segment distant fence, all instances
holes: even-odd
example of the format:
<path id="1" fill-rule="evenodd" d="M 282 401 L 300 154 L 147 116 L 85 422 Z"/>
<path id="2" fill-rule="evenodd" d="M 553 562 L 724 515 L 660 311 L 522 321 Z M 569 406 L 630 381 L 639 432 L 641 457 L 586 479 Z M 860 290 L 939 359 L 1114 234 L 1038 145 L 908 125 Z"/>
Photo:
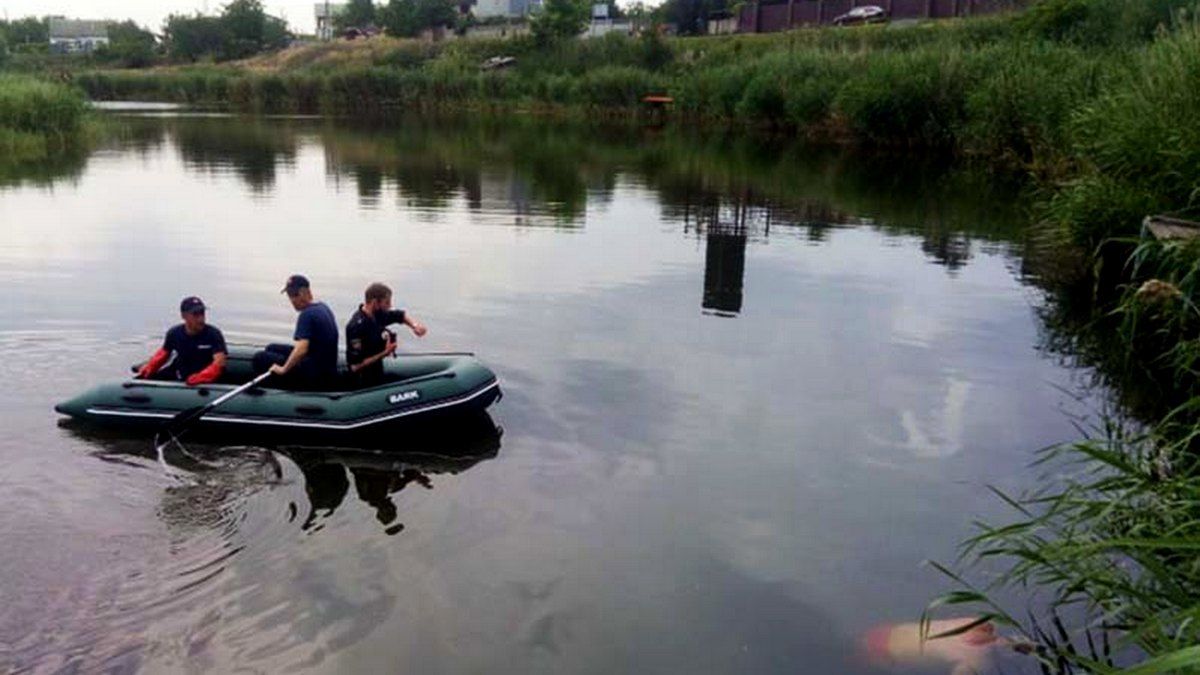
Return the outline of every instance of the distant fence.
<path id="1" fill-rule="evenodd" d="M 738 32 L 747 33 L 776 32 L 798 27 L 828 24 L 836 17 L 857 6 L 876 5 L 887 11 L 891 19 L 924 19 L 960 17 L 994 13 L 1013 9 L 1018 6 L 1018 0 L 792 0 L 791 2 L 767 4 L 753 2 L 743 6 L 738 21 Z"/>

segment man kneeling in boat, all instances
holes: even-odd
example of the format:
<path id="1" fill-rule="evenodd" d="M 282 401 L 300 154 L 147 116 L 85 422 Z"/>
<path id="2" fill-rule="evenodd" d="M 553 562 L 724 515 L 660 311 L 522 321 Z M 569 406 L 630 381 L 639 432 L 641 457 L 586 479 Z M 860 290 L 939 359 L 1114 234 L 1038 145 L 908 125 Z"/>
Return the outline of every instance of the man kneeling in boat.
<path id="1" fill-rule="evenodd" d="M 200 298 L 192 296 L 181 301 L 180 310 L 183 323 L 173 327 L 166 333 L 163 344 L 138 372 L 137 377 L 142 378 L 184 380 L 189 386 L 214 382 L 219 378 L 226 364 L 227 348 L 221 331 L 215 327 L 206 323 L 206 307 Z M 173 353 L 175 358 L 168 364 Z"/>
<path id="2" fill-rule="evenodd" d="M 395 335 L 385 327 L 394 324 L 407 325 L 417 337 L 425 336 L 427 328 L 405 311 L 392 309 L 392 290 L 382 283 L 372 283 L 365 291 L 364 303 L 360 305 L 346 326 L 346 362 L 358 386 L 371 386 L 382 382 L 384 378 L 383 358 L 395 353 L 396 345 Z"/>

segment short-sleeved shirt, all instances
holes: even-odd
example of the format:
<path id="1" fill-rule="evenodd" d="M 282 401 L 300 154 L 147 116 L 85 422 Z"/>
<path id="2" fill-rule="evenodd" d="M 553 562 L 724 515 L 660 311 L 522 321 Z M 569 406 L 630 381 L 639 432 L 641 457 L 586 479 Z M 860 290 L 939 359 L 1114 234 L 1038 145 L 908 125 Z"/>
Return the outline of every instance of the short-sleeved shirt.
<path id="1" fill-rule="evenodd" d="M 175 354 L 174 369 L 181 380 L 202 370 L 212 363 L 215 353 L 228 353 L 222 332 L 214 326 L 206 324 L 202 330 L 195 335 L 189 335 L 184 324 L 180 324 L 171 328 L 166 334 L 162 348 Z"/>
<path id="2" fill-rule="evenodd" d="M 297 366 L 297 372 L 302 378 L 325 379 L 334 377 L 337 373 L 338 332 L 333 312 L 323 302 L 313 302 L 302 310 L 298 317 L 294 336 L 296 340 L 309 340 L 308 352 Z"/>
<path id="3" fill-rule="evenodd" d="M 360 363 L 366 359 L 379 353 L 385 348 L 388 336 L 385 326 L 404 323 L 406 313 L 402 310 L 392 310 L 385 312 L 377 312 L 373 315 L 366 314 L 361 304 L 346 326 L 346 363 L 351 366 Z M 364 381 L 381 380 L 385 369 L 382 361 L 378 361 L 357 372 Z"/>

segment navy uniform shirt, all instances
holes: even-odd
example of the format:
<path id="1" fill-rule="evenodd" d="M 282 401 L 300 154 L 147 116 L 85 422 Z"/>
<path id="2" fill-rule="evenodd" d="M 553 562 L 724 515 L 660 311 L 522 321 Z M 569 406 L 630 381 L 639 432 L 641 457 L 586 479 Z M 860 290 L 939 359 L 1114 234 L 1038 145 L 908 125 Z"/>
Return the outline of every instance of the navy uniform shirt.
<path id="1" fill-rule="evenodd" d="M 386 326 L 393 324 L 400 324 L 404 322 L 405 314 L 404 310 L 393 310 L 385 312 L 376 312 L 374 316 L 366 314 L 361 304 L 346 326 L 346 363 L 351 366 L 362 362 L 367 358 L 382 352 L 386 345 L 388 337 Z M 362 380 L 371 381 L 382 379 L 384 367 L 382 360 L 357 371 Z"/>
<path id="2" fill-rule="evenodd" d="M 202 370 L 212 363 L 214 354 L 228 352 L 221 331 L 214 326 L 206 324 L 202 330 L 195 335 L 188 335 L 184 324 L 178 324 L 166 333 L 162 348 L 175 354 L 175 360 L 172 366 L 181 380 Z"/>
<path id="3" fill-rule="evenodd" d="M 331 310 L 323 302 L 315 302 L 302 309 L 298 317 L 294 336 L 296 340 L 309 340 L 308 352 L 297 366 L 297 372 L 302 377 L 316 379 L 333 378 L 337 373 L 337 359 L 338 333 L 334 316 Z"/>

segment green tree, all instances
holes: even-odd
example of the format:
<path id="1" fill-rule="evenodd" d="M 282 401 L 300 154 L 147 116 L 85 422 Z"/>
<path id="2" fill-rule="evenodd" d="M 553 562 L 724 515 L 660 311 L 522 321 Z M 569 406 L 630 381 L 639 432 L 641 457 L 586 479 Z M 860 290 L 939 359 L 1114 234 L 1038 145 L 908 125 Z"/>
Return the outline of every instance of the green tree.
<path id="1" fill-rule="evenodd" d="M 456 3 L 452 0 L 416 0 L 418 19 L 422 25 L 422 29 L 443 26 L 453 26 L 457 18 Z"/>
<path id="2" fill-rule="evenodd" d="M 530 29 L 537 42 L 544 45 L 576 37 L 583 31 L 590 19 L 590 5 L 587 0 L 545 0 L 542 10 L 531 18 Z"/>
<path id="3" fill-rule="evenodd" d="M 351 0 L 346 6 L 334 15 L 334 25 L 339 30 L 356 27 L 363 27 L 376 24 L 377 20 L 377 9 L 371 0 Z"/>
<path id="4" fill-rule="evenodd" d="M 412 37 L 417 35 L 422 29 L 415 0 L 389 0 L 387 4 L 379 10 L 379 16 L 380 24 L 388 34 L 397 37 Z"/>
<path id="5" fill-rule="evenodd" d="M 707 33 L 707 23 L 710 16 L 714 13 L 727 11 L 728 7 L 726 0 L 667 0 L 662 7 L 666 20 L 675 24 L 679 33 L 685 35 L 701 35 Z"/>
<path id="6" fill-rule="evenodd" d="M 27 17 L 11 21 L 6 28 L 7 40 L 15 48 L 24 44 L 46 44 L 49 40 L 49 18 Z"/>
<path id="7" fill-rule="evenodd" d="M 108 24 L 109 44 L 96 52 L 97 59 L 117 61 L 127 67 L 139 68 L 148 66 L 153 62 L 157 45 L 155 36 L 132 21 L 118 22 Z"/>
<path id="8" fill-rule="evenodd" d="M 257 53 L 263 49 L 265 32 L 266 15 L 260 0 L 234 0 L 224 7 L 220 20 L 224 44 L 221 51 L 221 57 L 225 59 L 234 59 L 247 57 Z"/>
<path id="9" fill-rule="evenodd" d="M 389 0 L 388 4 L 380 10 L 380 19 L 383 27 L 388 34 L 399 37 L 410 37 L 418 35 L 423 30 L 440 26 L 454 26 L 457 17 L 456 6 L 453 0 Z"/>
<path id="10" fill-rule="evenodd" d="M 216 56 L 222 49 L 225 41 L 222 23 L 219 18 L 198 15 L 190 17 L 185 15 L 169 15 L 164 30 L 164 42 L 170 57 L 177 60 L 195 61 L 206 56 Z"/>
<path id="11" fill-rule="evenodd" d="M 265 18 L 262 48 L 266 50 L 282 49 L 288 46 L 292 40 L 293 36 L 285 20 L 273 16 L 267 15 Z"/>

